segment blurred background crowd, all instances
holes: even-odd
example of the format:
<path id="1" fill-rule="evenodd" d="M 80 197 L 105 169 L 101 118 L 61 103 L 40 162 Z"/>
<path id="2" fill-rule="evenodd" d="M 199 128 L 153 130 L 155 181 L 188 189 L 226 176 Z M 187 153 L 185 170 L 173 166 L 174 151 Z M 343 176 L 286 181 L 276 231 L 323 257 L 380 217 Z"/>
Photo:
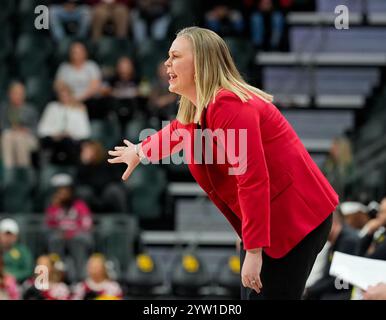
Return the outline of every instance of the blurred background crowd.
<path id="1" fill-rule="evenodd" d="M 386 2 L 377 0 L 362 1 L 308 0 L 51 0 L 3 0 L 0 4 L 0 182 L 0 299 L 116 299 L 142 297 L 206 297 L 238 298 L 240 269 L 235 236 L 194 182 L 186 166 L 171 163 L 153 166 L 139 166 L 127 182 L 120 180 L 125 167 L 108 165 L 106 150 L 121 144 L 124 138 L 137 144 L 141 130 L 148 128 L 161 129 L 163 122 L 174 119 L 178 108 L 178 97 L 168 91 L 168 80 L 163 63 L 176 32 L 186 26 L 196 25 L 212 29 L 225 39 L 240 71 L 248 82 L 274 95 L 275 103 L 294 127 L 312 156 L 340 195 L 341 205 L 336 211 L 329 241 L 317 262 L 304 295 L 304 299 L 343 299 L 362 298 L 363 294 L 354 288 L 338 291 L 328 273 L 332 252 L 338 251 L 385 260 L 386 190 L 386 108 L 385 62 L 386 58 Z M 334 8 L 342 2 L 350 9 L 350 30 L 338 30 L 333 27 Z M 42 4 L 49 7 L 49 30 L 34 29 L 35 7 Z M 48 267 L 50 289 L 37 291 L 35 284 L 35 264 Z M 386 288 L 380 286 L 373 295 L 365 293 L 364 298 L 386 298 Z"/>

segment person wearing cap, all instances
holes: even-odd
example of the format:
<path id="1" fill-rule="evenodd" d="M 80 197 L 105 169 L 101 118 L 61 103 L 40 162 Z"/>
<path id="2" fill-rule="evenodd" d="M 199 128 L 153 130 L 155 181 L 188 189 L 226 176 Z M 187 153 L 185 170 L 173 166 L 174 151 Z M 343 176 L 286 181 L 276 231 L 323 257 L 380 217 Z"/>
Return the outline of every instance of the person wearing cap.
<path id="1" fill-rule="evenodd" d="M 384 197 L 380 203 L 378 212 L 375 218 L 368 221 L 364 227 L 365 231 L 366 229 L 367 234 L 374 234 L 377 230 L 383 226 L 386 226 L 386 197 Z"/>
<path id="2" fill-rule="evenodd" d="M 343 216 L 344 221 L 350 226 L 354 228 L 355 229 L 360 230 L 367 224 L 369 220 L 368 209 L 365 205 L 359 202 L 351 201 L 347 201 L 340 204 L 340 211 Z"/>
<path id="3" fill-rule="evenodd" d="M 3 253 L 3 257 L 4 261 L 5 271 L 15 277 L 18 283 L 22 282 L 31 276 L 33 271 L 33 258 L 31 253 L 29 249 L 25 245 L 18 243 L 19 227 L 15 220 L 7 218 L 0 221 L 0 246 Z"/>

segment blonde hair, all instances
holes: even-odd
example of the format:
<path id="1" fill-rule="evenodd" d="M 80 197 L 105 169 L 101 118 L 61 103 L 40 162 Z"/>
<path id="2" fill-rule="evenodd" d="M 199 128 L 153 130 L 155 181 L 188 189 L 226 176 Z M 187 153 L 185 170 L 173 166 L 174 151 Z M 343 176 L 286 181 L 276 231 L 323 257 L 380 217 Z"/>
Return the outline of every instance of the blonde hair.
<path id="1" fill-rule="evenodd" d="M 183 36 L 190 40 L 193 48 L 195 76 L 196 93 L 197 95 L 196 108 L 188 98 L 181 96 L 179 103 L 179 109 L 176 117 L 181 123 L 186 124 L 194 122 L 195 116 L 201 117 L 203 109 L 207 107 L 210 102 L 215 100 L 217 92 L 222 88 L 226 89 L 234 93 L 244 102 L 251 98 L 252 93 L 269 102 L 273 102 L 273 96 L 246 83 L 240 74 L 235 65 L 228 47 L 223 39 L 214 32 L 208 29 L 196 27 L 189 27 L 183 29 L 177 33 L 177 37 Z"/>

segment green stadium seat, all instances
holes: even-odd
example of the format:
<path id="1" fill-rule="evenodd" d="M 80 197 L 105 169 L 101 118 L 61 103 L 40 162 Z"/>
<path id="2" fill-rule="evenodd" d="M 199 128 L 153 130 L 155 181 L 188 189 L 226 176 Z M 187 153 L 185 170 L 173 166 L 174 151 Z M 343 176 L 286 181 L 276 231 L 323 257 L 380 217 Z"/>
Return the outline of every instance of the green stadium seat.
<path id="1" fill-rule="evenodd" d="M 7 19 L 9 19 L 9 18 L 14 11 L 16 6 L 15 0 L 3 0 L 1 3 L 0 17 L 0 21 L 2 24 L 3 25 L 5 24 Z"/>
<path id="2" fill-rule="evenodd" d="M 113 116 L 109 116 L 107 120 L 91 120 L 91 139 L 96 140 L 102 143 L 102 144 L 106 149 L 110 149 L 115 146 L 117 142 L 120 138 L 119 134 L 119 125 L 117 121 Z"/>
<path id="3" fill-rule="evenodd" d="M 35 260 L 39 255 L 44 253 L 46 248 L 46 244 L 44 232 L 44 215 L 32 214 L 16 214 L 11 216 L 18 223 L 20 230 L 20 242 L 27 246 L 31 251 L 31 252 Z"/>
<path id="4" fill-rule="evenodd" d="M 164 171 L 159 166 L 153 165 L 144 165 L 136 168 L 131 177 L 127 181 L 127 186 L 130 191 L 131 197 L 131 205 L 133 213 L 140 219 L 155 219 L 160 217 L 162 213 L 162 194 L 165 190 L 167 181 Z"/>
<path id="5" fill-rule="evenodd" d="M 4 64 L 3 60 L 7 58 L 12 51 L 12 42 L 11 38 L 10 29 L 6 23 L 4 23 L 5 25 L 0 28 L 0 41 L 1 45 L 0 52 L 0 63 Z"/>
<path id="6" fill-rule="evenodd" d="M 20 1 L 17 12 L 19 24 L 19 30 L 26 33 L 36 34 L 37 31 L 34 27 L 34 23 L 37 16 L 34 11 L 37 5 L 48 5 L 50 1 L 48 0 L 20 0 Z"/>
<path id="7" fill-rule="evenodd" d="M 166 60 L 168 53 L 169 41 L 158 41 L 150 39 L 142 43 L 139 47 L 137 53 L 137 57 L 139 62 L 140 72 L 142 76 L 150 81 L 156 77 L 157 71 L 157 67 L 160 62 Z"/>
<path id="8" fill-rule="evenodd" d="M 112 37 L 102 37 L 96 45 L 95 60 L 96 58 L 97 62 L 103 66 L 111 67 L 115 66 L 118 59 L 123 56 L 128 56 L 134 59 L 135 55 L 135 50 L 133 45 L 130 41 L 126 40 L 122 40 Z"/>
<path id="9" fill-rule="evenodd" d="M 254 55 L 254 51 L 251 42 L 245 39 L 241 38 L 227 37 L 223 39 L 227 43 L 236 65 L 239 70 L 243 75 L 247 74 L 250 69 L 251 64 L 253 61 Z"/>
<path id="10" fill-rule="evenodd" d="M 52 80 L 49 79 L 44 76 L 42 77 L 38 76 L 34 76 L 27 78 L 25 82 L 27 99 L 29 101 L 32 103 L 38 108 L 39 112 L 42 112 L 47 103 L 53 98 L 53 90 L 52 88 L 53 84 Z"/>
<path id="11" fill-rule="evenodd" d="M 110 260 L 118 260 L 120 263 L 120 268 L 126 269 L 130 260 L 132 260 L 134 256 L 134 243 L 139 231 L 137 221 L 135 217 L 127 215 L 106 214 L 104 215 L 99 215 L 95 217 L 96 240 L 96 249 L 101 252 Z"/>
<path id="12" fill-rule="evenodd" d="M 27 34 L 23 33 L 18 39 L 16 45 L 15 51 L 15 55 L 20 76 L 25 78 L 30 76 L 43 75 L 41 74 L 47 75 L 46 65 L 48 57 L 50 56 L 52 48 L 50 40 L 46 37 L 41 35 Z"/>
<path id="13" fill-rule="evenodd" d="M 139 143 L 139 139 L 140 133 L 142 130 L 147 128 L 147 121 L 143 118 L 139 117 L 135 117 L 135 118 L 128 122 L 125 129 L 125 138 L 133 143 Z"/>
<path id="14" fill-rule="evenodd" d="M 5 212 L 10 213 L 30 213 L 33 208 L 32 194 L 31 193 L 35 184 L 35 174 L 33 169 L 19 168 L 13 169 L 4 169 L 4 208 Z"/>
<path id="15" fill-rule="evenodd" d="M 9 77 L 7 67 L 8 66 L 4 65 L 0 68 L 0 104 L 6 100 L 6 95 L 9 83 Z M 1 61 L 0 63 L 2 63 Z"/>

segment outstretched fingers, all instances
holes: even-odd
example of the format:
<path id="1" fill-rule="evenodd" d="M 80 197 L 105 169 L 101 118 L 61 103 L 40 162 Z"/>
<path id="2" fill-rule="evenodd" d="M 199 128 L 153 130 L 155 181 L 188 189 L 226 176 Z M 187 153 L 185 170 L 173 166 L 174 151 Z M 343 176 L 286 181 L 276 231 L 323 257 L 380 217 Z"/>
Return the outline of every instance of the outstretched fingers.
<path id="1" fill-rule="evenodd" d="M 109 163 L 114 163 L 112 164 L 117 163 L 122 163 L 125 161 L 121 158 L 123 157 L 118 157 L 109 159 L 108 160 Z"/>

